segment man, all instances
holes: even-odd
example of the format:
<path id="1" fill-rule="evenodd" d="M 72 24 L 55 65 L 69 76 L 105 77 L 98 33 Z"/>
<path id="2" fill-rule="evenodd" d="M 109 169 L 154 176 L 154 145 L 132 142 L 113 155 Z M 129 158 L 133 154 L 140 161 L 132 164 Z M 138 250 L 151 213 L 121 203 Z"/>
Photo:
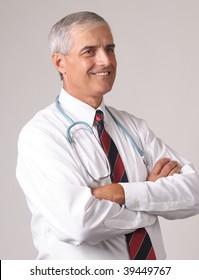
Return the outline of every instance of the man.
<path id="1" fill-rule="evenodd" d="M 54 25 L 50 33 L 49 37 L 53 63 L 63 79 L 63 88 L 56 102 L 40 112 L 25 126 L 20 134 L 18 146 L 19 150 L 17 169 L 17 178 L 26 196 L 29 207 L 32 213 L 32 230 L 35 247 L 38 251 L 38 259 L 165 259 L 166 255 L 163 244 L 158 219 L 158 215 L 168 219 L 176 219 L 188 217 L 199 213 L 199 179 L 192 165 L 167 146 L 153 134 L 144 121 L 124 112 L 105 106 L 102 96 L 111 90 L 116 76 L 116 67 L 115 46 L 109 26 L 106 21 L 95 13 L 87 12 L 81 12 L 69 15 Z"/>

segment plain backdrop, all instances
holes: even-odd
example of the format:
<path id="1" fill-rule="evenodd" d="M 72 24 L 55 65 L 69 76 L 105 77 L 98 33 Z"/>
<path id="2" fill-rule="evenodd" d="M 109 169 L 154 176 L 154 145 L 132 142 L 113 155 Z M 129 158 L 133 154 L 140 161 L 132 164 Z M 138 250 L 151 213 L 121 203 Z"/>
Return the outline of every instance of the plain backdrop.
<path id="1" fill-rule="evenodd" d="M 0 259 L 36 259 L 36 253 L 32 241 L 30 226 L 31 216 L 23 194 L 16 180 L 15 173 L 17 154 L 17 142 L 19 133 L 24 124 L 39 110 L 52 103 L 59 92 L 62 85 L 56 72 L 52 65 L 48 45 L 47 36 L 52 25 L 69 13 L 84 10 L 89 10 L 99 13 L 110 23 L 115 40 L 118 65 L 117 79 L 111 93 L 106 96 L 106 102 L 110 105 L 129 112 L 146 120 L 153 131 L 162 139 L 195 165 L 199 172 L 199 127 L 198 123 L 199 115 L 199 0 L 147 0 L 99 1 L 87 0 L 83 1 L 51 0 L 20 0 L 16 1 L 6 0 L 0 0 L 0 72 L 0 93 L 1 97 L 0 120 L 1 126 L 0 134 L 1 150 L 0 159 L 1 163 L 0 174 Z M 199 215 L 188 219 L 171 221 L 161 219 L 162 232 L 168 259 L 199 259 Z"/>

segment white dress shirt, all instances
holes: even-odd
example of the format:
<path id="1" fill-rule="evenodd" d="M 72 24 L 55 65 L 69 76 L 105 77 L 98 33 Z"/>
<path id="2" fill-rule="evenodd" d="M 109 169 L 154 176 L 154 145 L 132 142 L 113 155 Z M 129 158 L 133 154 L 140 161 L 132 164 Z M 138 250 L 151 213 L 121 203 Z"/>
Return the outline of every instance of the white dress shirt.
<path id="1" fill-rule="evenodd" d="M 176 219 L 188 217 L 199 213 L 199 179 L 192 165 L 167 146 L 153 134 L 144 121 L 124 112 L 108 107 L 120 123 L 124 125 L 136 142 L 144 152 L 147 165 L 145 165 L 141 157 L 107 111 L 103 102 L 98 109 L 104 111 L 105 125 L 106 129 L 113 139 L 119 151 L 125 167 L 129 182 L 122 183 L 125 193 L 125 205 L 121 205 L 105 200 L 97 200 L 91 193 L 91 188 L 100 185 L 111 183 L 110 177 L 105 178 L 96 183 L 87 171 L 97 175 L 101 168 L 101 160 L 98 161 L 100 145 L 98 141 L 94 123 L 95 109 L 69 95 L 62 89 L 59 98 L 59 102 L 63 111 L 75 121 L 84 121 L 92 127 L 94 135 L 83 125 L 78 125 L 70 130 L 72 136 L 78 144 L 78 151 L 66 138 L 66 131 L 70 123 L 58 110 L 55 103 L 35 115 L 25 126 L 19 135 L 18 150 L 17 178 L 25 194 L 32 216 L 32 232 L 34 244 L 38 251 L 38 259 L 129 259 L 128 249 L 124 235 L 141 227 L 145 227 L 150 236 L 156 255 L 157 259 L 165 259 L 165 252 L 158 220 L 158 215 L 168 219 Z M 155 163 L 162 157 L 168 157 L 179 162 L 182 166 L 181 173 L 151 182 L 146 181 L 148 174 L 152 169 Z"/>

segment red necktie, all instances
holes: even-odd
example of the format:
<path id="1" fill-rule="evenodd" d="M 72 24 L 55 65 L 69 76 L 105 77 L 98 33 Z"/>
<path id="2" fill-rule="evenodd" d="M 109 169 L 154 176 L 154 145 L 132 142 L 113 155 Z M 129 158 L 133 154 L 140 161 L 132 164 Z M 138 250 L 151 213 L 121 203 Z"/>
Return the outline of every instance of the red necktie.
<path id="1" fill-rule="evenodd" d="M 111 179 L 113 183 L 128 182 L 128 178 L 122 161 L 116 146 L 114 142 L 110 136 L 105 129 L 104 126 L 103 112 L 97 109 L 95 117 L 95 121 L 97 125 L 97 129 L 101 144 L 104 151 L 109 161 L 110 166 L 111 170 Z M 129 250 L 130 259 L 141 260 L 152 260 L 156 259 L 155 253 L 153 248 L 151 242 L 150 238 L 145 228 L 141 228 L 133 232 L 126 235 L 126 239 L 128 244 Z"/>

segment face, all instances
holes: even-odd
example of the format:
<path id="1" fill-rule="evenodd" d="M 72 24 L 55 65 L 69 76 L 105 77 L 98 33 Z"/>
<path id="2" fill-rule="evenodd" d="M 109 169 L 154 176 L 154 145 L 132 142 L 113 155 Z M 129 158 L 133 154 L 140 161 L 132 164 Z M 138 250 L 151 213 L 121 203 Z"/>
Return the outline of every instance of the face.
<path id="1" fill-rule="evenodd" d="M 116 61 L 114 49 L 115 47 L 111 33 L 108 27 L 104 25 L 92 28 L 74 27 L 71 32 L 72 46 L 69 55 L 62 56 L 61 71 L 58 69 L 63 75 L 64 85 L 65 90 L 70 94 L 86 103 L 94 107 L 98 107 L 102 100 L 103 95 L 110 91 L 114 82 L 116 74 Z"/>

